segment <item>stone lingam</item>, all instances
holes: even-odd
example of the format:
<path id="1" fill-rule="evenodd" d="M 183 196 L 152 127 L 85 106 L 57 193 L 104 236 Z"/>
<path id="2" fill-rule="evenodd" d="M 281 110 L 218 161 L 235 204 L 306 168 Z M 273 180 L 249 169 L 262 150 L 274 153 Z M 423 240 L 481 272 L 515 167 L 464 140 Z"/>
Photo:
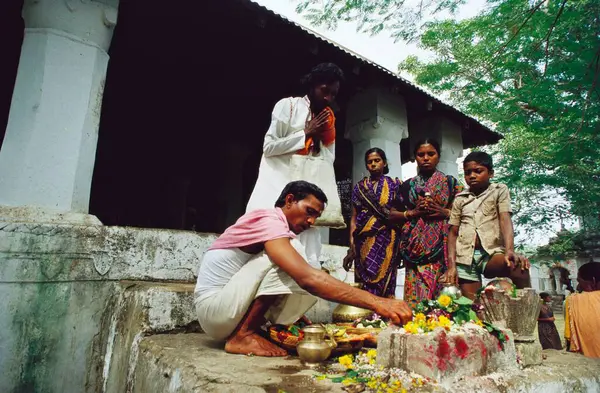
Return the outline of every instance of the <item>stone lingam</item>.
<path id="1" fill-rule="evenodd" d="M 542 348 L 534 335 L 541 304 L 539 296 L 534 289 L 528 288 L 516 290 L 508 279 L 491 281 L 481 294 L 480 301 L 484 308 L 485 320 L 501 328 L 509 328 L 515 335 L 515 345 L 519 361 L 522 366 L 528 366 L 542 364 Z"/>
<path id="2" fill-rule="evenodd" d="M 445 288 L 436 300 L 424 300 L 415 306 L 413 318 L 401 327 L 391 327 L 380 333 L 377 342 L 377 363 L 383 367 L 396 368 L 422 375 L 443 384 L 450 384 L 463 377 L 480 376 L 499 371 L 505 371 L 518 368 L 513 332 L 505 327 L 501 328 L 482 322 L 476 314 L 477 307 L 467 297 L 462 297 L 458 288 Z"/>
<path id="3" fill-rule="evenodd" d="M 386 367 L 397 368 L 416 373 L 436 381 L 441 384 L 450 383 L 464 377 L 486 375 L 495 372 L 517 369 L 517 365 L 514 340 L 511 332 L 505 331 L 510 339 L 501 347 L 496 338 L 479 326 L 473 325 L 456 332 L 437 329 L 433 332 L 425 334 L 406 334 L 391 327 L 379 334 L 377 350 L 377 364 Z"/>

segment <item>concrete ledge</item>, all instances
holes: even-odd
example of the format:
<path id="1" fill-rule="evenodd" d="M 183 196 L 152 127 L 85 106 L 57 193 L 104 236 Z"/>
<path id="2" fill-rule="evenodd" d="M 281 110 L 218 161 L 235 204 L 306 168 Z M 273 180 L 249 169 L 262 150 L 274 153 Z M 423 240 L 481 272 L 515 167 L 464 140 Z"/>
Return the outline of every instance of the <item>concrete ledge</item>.
<path id="1" fill-rule="evenodd" d="M 212 340 L 203 334 L 152 335 L 141 339 L 139 346 L 139 356 L 135 369 L 131 391 L 135 393 L 160 392 L 179 393 L 204 392 L 257 393 L 270 392 L 275 393 L 281 390 L 287 392 L 324 392 L 342 393 L 341 384 L 335 385 L 328 381 L 317 381 L 312 378 L 314 372 L 302 366 L 298 358 L 272 358 L 250 357 L 242 355 L 231 355 L 224 352 L 223 344 Z"/>
<path id="2" fill-rule="evenodd" d="M 86 225 L 56 224 L 21 222 L 0 222 L 0 282 L 80 281 L 99 280 L 138 280 L 194 282 L 202 257 L 217 236 L 216 234 L 174 230 Z M 330 270 L 339 269 L 346 254 L 346 247 L 324 245 L 322 262 Z"/>
<path id="3" fill-rule="evenodd" d="M 13 207 L 0 205 L 0 222 L 27 223 L 65 224 L 91 226 L 92 225 L 102 225 L 99 219 L 93 215 L 84 213 L 68 212 L 37 207 L 29 206 Z"/>
<path id="4" fill-rule="evenodd" d="M 542 351 L 546 358 L 541 365 L 531 367 L 521 370 L 495 373 L 484 377 L 468 377 L 446 387 L 444 391 L 456 393 L 468 393 L 472 392 L 495 393 L 600 393 L 600 359 L 592 359 L 576 354 L 553 350 Z"/>

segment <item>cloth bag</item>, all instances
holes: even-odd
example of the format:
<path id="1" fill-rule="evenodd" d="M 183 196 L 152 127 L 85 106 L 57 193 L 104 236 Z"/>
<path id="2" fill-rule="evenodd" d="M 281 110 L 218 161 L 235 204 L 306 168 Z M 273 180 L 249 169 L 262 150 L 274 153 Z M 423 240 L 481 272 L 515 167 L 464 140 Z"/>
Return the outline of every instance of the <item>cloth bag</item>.
<path id="1" fill-rule="evenodd" d="M 302 180 L 310 182 L 316 185 L 323 190 L 327 197 L 328 202 L 320 218 L 316 221 L 315 226 L 319 226 L 340 229 L 346 228 L 342 212 L 342 208 L 337 186 L 334 169 L 332 164 L 334 159 L 332 154 L 327 148 L 322 147 L 321 152 L 318 156 L 293 154 L 290 160 L 290 175 L 291 181 Z"/>

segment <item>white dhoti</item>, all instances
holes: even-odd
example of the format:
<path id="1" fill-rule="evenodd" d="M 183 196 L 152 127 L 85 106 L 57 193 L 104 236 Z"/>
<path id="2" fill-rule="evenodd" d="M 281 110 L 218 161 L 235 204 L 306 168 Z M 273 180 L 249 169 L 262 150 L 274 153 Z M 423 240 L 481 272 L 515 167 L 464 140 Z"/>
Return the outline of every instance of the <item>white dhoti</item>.
<path id="1" fill-rule="evenodd" d="M 203 294 L 199 294 L 195 300 L 195 304 L 200 325 L 206 334 L 216 339 L 223 340 L 230 336 L 246 314 L 253 300 L 261 296 L 282 296 L 268 311 L 265 316 L 268 321 L 277 324 L 292 324 L 305 314 L 316 302 L 317 298 L 302 289 L 288 274 L 283 271 L 269 259 L 267 254 L 263 252 L 250 258 L 231 278 L 223 288 Z M 213 250 L 206 253 L 202 263 L 207 263 L 209 258 L 213 259 L 222 258 L 220 250 Z M 212 260 L 212 264 L 219 264 L 218 260 Z"/>

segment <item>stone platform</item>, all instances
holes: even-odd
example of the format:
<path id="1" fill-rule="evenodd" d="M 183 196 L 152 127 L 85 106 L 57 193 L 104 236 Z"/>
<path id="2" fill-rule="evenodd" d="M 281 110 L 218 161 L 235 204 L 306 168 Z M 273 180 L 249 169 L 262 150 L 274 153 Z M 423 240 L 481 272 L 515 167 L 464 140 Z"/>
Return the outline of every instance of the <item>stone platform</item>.
<path id="1" fill-rule="evenodd" d="M 341 384 L 334 384 L 328 381 L 317 381 L 313 378 L 314 372 L 302 365 L 298 357 L 276 358 L 266 358 L 227 354 L 223 349 L 224 344 L 212 340 L 202 333 L 156 335 L 143 338 L 139 344 L 139 354 L 134 373 L 133 384 L 130 388 L 133 393 L 161 392 L 178 393 L 214 392 L 247 393 L 271 392 L 275 393 L 282 391 L 289 393 L 294 392 L 342 393 Z"/>
<path id="2" fill-rule="evenodd" d="M 441 328 L 427 334 L 408 334 L 392 328 L 387 329 L 379 335 L 377 363 L 385 367 L 397 368 L 416 373 L 441 383 L 453 381 L 460 377 L 485 375 L 498 371 L 515 370 L 518 366 L 513 333 L 508 330 L 509 339 L 501 349 L 498 340 L 484 329 L 474 326 L 459 332 L 448 332 Z"/>
<path id="3" fill-rule="evenodd" d="M 223 350 L 223 344 L 213 341 L 202 333 L 156 335 L 143 338 L 139 344 L 139 355 L 133 376 L 132 392 L 165 392 L 176 393 L 217 392 L 239 392 L 250 393 L 282 391 L 288 393 L 328 392 L 341 393 L 343 384 L 335 384 L 327 380 L 319 381 L 312 378 L 315 372 L 303 366 L 297 358 L 265 358 L 226 354 Z M 448 384 L 430 385 L 413 389 L 408 392 L 455 393 L 479 392 L 488 393 L 526 393 L 530 392 L 557 393 L 571 392 L 580 393 L 600 393 L 600 359 L 591 359 L 571 353 L 549 350 L 543 352 L 546 358 L 541 366 L 534 366 L 524 370 L 514 369 L 478 377 L 465 377 Z"/>

